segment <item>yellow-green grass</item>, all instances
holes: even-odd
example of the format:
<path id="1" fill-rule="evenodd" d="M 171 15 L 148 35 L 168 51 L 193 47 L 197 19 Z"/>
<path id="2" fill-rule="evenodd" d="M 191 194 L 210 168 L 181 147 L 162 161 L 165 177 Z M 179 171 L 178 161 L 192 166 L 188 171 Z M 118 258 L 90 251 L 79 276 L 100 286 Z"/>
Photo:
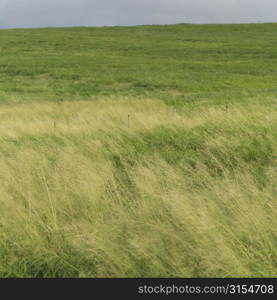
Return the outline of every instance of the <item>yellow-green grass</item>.
<path id="1" fill-rule="evenodd" d="M 277 121 L 276 24 L 245 24 L 241 25 L 191 25 L 94 28 L 59 28 L 0 30 L 0 277 L 208 277 L 277 277 L 277 167 L 276 163 Z"/>
<path id="2" fill-rule="evenodd" d="M 276 165 L 277 123 L 276 98 L 257 97 L 253 103 L 237 103 L 229 106 L 210 105 L 189 111 L 178 109 L 158 99 L 151 99 L 112 96 L 96 98 L 92 101 L 36 102 L 2 105 L 0 113 L 0 227 L 0 276 L 5 277 L 128 277 L 256 277 L 277 276 L 276 186 L 277 178 Z"/>

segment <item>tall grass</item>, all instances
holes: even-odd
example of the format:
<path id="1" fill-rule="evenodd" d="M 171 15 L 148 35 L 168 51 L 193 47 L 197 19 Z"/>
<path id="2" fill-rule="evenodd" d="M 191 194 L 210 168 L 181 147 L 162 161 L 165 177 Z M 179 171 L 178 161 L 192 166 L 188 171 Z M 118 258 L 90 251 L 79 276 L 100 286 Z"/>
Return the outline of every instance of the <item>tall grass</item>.
<path id="1" fill-rule="evenodd" d="M 2 105 L 0 113 L 0 277 L 85 277 L 177 277 L 205 276 L 218 277 L 261 277 L 277 275 L 277 234 L 276 173 L 277 125 L 276 98 L 269 98 L 267 102 L 255 101 L 246 103 L 237 101 L 226 109 L 225 105 L 209 105 L 177 110 L 162 100 L 111 96 L 100 98 L 96 101 L 64 102 L 37 102 Z M 131 122 L 128 127 L 128 114 Z"/>

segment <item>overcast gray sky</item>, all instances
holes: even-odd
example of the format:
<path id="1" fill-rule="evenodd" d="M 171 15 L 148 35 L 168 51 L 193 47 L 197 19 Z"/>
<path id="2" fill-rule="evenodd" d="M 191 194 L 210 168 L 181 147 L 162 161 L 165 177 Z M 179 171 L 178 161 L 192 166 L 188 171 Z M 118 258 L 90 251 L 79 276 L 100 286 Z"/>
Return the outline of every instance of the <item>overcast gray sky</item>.
<path id="1" fill-rule="evenodd" d="M 0 28 L 23 27 L 65 26 L 87 26 L 155 24 L 192 23 L 215 23 L 270 22 L 277 22 L 277 0 L 0 0 Z"/>

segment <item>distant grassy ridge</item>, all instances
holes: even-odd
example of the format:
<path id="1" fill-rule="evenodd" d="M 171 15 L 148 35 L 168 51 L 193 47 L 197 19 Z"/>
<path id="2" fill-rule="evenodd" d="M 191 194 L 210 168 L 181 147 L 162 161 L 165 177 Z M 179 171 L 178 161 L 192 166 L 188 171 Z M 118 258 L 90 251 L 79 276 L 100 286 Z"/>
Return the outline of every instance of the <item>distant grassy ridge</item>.
<path id="1" fill-rule="evenodd" d="M 253 25 L 190 25 L 99 28 L 72 28 L 8 30 L 0 30 L 0 277 L 208 277 L 275 277 L 277 273 L 277 174 L 276 153 L 277 145 L 276 24 Z"/>
<path id="2" fill-rule="evenodd" d="M 276 36 L 277 24 L 249 25 L 192 25 L 89 28 L 24 29 L 0 30 L 0 102 L 5 103 L 28 101 L 55 101 L 86 100 L 92 97 L 110 95 L 161 97 L 168 100 L 191 101 L 216 97 L 220 94 L 221 101 L 225 101 L 223 95 L 233 99 L 239 96 L 251 96 L 256 93 L 265 92 L 275 96 L 277 92 L 276 53 Z"/>

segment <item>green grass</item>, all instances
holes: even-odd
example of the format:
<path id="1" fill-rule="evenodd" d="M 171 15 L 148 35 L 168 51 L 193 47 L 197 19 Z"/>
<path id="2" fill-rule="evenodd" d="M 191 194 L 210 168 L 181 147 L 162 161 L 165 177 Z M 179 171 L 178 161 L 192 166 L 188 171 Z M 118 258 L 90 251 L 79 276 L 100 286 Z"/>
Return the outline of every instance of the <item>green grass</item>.
<path id="1" fill-rule="evenodd" d="M 252 25 L 191 25 L 100 28 L 75 28 L 4 30 L 0 31 L 1 45 L 0 69 L 1 77 L 0 88 L 1 92 L 0 97 L 2 103 L 18 101 L 54 101 L 87 99 L 98 95 L 113 95 L 158 97 L 175 102 L 197 102 L 208 99 L 241 101 L 240 96 L 244 99 L 265 92 L 271 95 L 276 95 L 276 40 L 275 33 L 277 24 Z"/>
<path id="2" fill-rule="evenodd" d="M 244 25 L 187 25 L 96 28 L 64 28 L 0 30 L 0 277 L 277 277 L 277 171 L 276 157 L 277 141 L 277 73 L 276 24 Z"/>

